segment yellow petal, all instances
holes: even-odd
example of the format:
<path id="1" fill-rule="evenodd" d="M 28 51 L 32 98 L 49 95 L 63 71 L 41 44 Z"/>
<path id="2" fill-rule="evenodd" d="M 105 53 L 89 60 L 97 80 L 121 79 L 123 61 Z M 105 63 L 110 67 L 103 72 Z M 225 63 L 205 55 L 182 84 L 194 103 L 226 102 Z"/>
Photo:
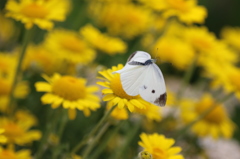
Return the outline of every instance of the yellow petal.
<path id="1" fill-rule="evenodd" d="M 108 94 L 103 97 L 103 101 L 108 101 L 114 99 L 116 97 L 112 94 Z"/>
<path id="2" fill-rule="evenodd" d="M 68 109 L 68 115 L 70 120 L 74 120 L 76 117 L 77 113 L 76 109 Z"/>
<path id="3" fill-rule="evenodd" d="M 52 88 L 50 84 L 46 82 L 38 82 L 36 83 L 35 84 L 36 90 L 39 92 L 51 92 L 52 90 Z"/>
<path id="4" fill-rule="evenodd" d="M 113 90 L 111 89 L 103 89 L 102 92 L 104 94 L 108 94 L 113 93 Z"/>

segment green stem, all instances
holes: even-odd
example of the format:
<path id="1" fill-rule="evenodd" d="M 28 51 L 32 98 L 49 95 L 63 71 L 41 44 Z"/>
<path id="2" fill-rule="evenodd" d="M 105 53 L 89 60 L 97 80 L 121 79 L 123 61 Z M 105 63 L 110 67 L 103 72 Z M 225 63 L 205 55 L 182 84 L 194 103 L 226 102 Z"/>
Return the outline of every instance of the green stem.
<path id="1" fill-rule="evenodd" d="M 56 125 L 57 121 L 59 118 L 59 110 L 55 111 L 57 110 L 51 110 L 51 112 L 48 117 L 48 120 L 52 122 L 47 123 L 45 131 L 42 132 L 44 132 L 43 136 L 39 145 L 38 151 L 36 153 L 35 159 L 41 159 L 44 152 L 48 145 L 47 144 L 48 139 L 51 132 L 52 132 Z"/>
<path id="2" fill-rule="evenodd" d="M 28 44 L 31 38 L 33 32 L 33 28 L 29 30 L 25 30 L 24 36 L 23 38 L 23 42 L 19 57 L 18 64 L 17 62 L 17 67 L 15 71 L 15 74 L 12 85 L 9 96 L 10 98 L 9 107 L 11 111 L 11 113 L 15 112 L 13 111 L 14 95 L 14 91 L 17 85 L 18 81 L 20 81 L 21 76 L 22 72 L 21 67 L 22 69 L 22 64 L 26 51 Z"/>
<path id="3" fill-rule="evenodd" d="M 90 159 L 94 159 L 98 158 L 98 157 L 103 151 L 106 147 L 109 142 L 117 133 L 122 126 L 126 121 L 122 121 L 116 126 L 115 127 L 115 128 L 106 135 L 106 139 L 105 137 L 104 140 L 101 144 L 101 146 L 98 146 L 96 150 L 94 151 L 93 155 L 90 156 Z"/>
<path id="4" fill-rule="evenodd" d="M 59 127 L 57 133 L 59 141 L 61 141 L 62 136 L 66 125 L 68 121 L 68 117 L 67 110 L 61 107 L 60 110 L 61 108 L 60 116 L 62 117 L 62 121 L 61 119 L 60 121 Z M 55 145 L 53 148 L 52 159 L 56 159 L 61 152 L 61 148 L 60 145 Z"/>
<path id="5" fill-rule="evenodd" d="M 110 125 L 109 121 L 108 123 L 107 121 L 104 125 L 99 131 L 95 138 L 93 138 L 89 144 L 89 145 L 86 149 L 83 154 L 83 159 L 87 159 L 89 154 L 96 144 L 100 139 L 105 132 L 106 132 Z"/>
<path id="6" fill-rule="evenodd" d="M 141 122 L 143 120 L 141 120 L 138 122 L 137 122 L 134 126 L 129 132 L 126 138 L 125 143 L 122 144 L 120 148 L 118 148 L 116 152 L 112 155 L 114 156 L 109 157 L 112 159 L 116 159 L 125 158 L 121 155 L 124 154 L 129 147 L 129 145 L 134 137 L 135 137 L 137 133 L 141 126 L 142 122 Z"/>
<path id="7" fill-rule="evenodd" d="M 99 132 L 99 130 L 107 120 L 111 113 L 114 109 L 117 106 L 113 106 L 111 109 L 106 112 L 106 113 L 99 122 L 89 134 L 83 138 L 83 139 L 80 143 L 75 146 L 71 152 L 72 156 L 74 154 L 84 146 L 96 133 L 98 130 Z"/>
<path id="8" fill-rule="evenodd" d="M 185 126 L 186 127 L 181 128 L 178 132 L 177 130 L 176 137 L 177 138 L 178 138 L 185 134 L 185 132 L 191 128 L 194 124 L 201 120 L 211 112 L 219 105 L 217 104 L 215 104 L 213 105 L 206 110 L 199 116 L 194 120 Z M 216 102 L 217 103 L 222 103 L 231 97 L 232 97 L 233 94 L 231 93 L 222 98 L 217 99 Z"/>
<path id="9" fill-rule="evenodd" d="M 196 56 L 193 61 L 191 65 L 185 73 L 182 83 L 177 93 L 176 97 L 176 101 L 178 101 L 182 96 L 185 90 L 187 85 L 190 81 L 191 79 L 193 74 L 196 67 L 197 59 L 198 59 L 197 56 Z"/>

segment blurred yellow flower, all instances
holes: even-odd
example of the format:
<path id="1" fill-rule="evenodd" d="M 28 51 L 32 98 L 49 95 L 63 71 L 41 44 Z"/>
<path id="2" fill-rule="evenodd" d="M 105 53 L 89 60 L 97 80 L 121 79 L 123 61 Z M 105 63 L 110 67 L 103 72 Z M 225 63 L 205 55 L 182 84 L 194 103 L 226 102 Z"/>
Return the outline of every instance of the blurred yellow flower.
<path id="1" fill-rule="evenodd" d="M 213 138 L 217 139 L 221 137 L 227 138 L 231 138 L 233 134 L 235 128 L 235 124 L 230 120 L 224 107 L 222 104 L 216 102 L 209 94 L 205 94 L 200 100 L 199 102 L 191 101 L 193 100 L 186 99 L 181 102 L 181 114 L 182 118 L 185 123 L 189 123 L 195 120 L 203 113 L 211 107 L 216 106 L 211 112 L 202 119 L 193 125 L 191 129 L 197 136 L 201 137 L 210 136 Z"/>
<path id="2" fill-rule="evenodd" d="M 231 46 L 237 49 L 238 50 L 240 50 L 240 42 L 239 38 L 240 34 L 240 27 L 227 27 L 223 28 L 221 32 L 221 37 L 222 35 L 223 40 Z"/>
<path id="3" fill-rule="evenodd" d="M 108 32 L 113 35 L 117 35 L 126 38 L 130 39 L 145 32 L 146 32 L 149 27 L 149 24 L 151 21 L 152 14 L 151 14 L 150 10 L 140 6 L 137 6 L 129 2 L 123 1 L 125 2 L 119 1 L 115 2 L 115 1 L 95 2 L 95 1 L 89 5 L 89 12 L 90 14 L 100 26 L 107 27 Z"/>
<path id="4" fill-rule="evenodd" d="M 1 52 L 0 53 L 0 77 L 6 78 L 10 78 L 13 77 L 15 72 L 14 72 L 17 65 L 17 58 L 16 54 Z"/>
<path id="5" fill-rule="evenodd" d="M 62 29 L 56 29 L 52 31 L 46 36 L 45 43 L 44 43 L 47 49 L 52 52 L 52 56 L 56 56 L 64 60 L 66 60 L 73 63 L 87 64 L 95 59 L 95 52 L 91 47 L 90 49 L 89 45 L 80 38 L 80 34 L 76 32 L 68 30 Z"/>
<path id="6" fill-rule="evenodd" d="M 40 28 L 43 29 L 48 29 L 46 30 L 52 29 L 54 25 L 53 21 L 64 21 L 66 17 L 66 15 L 70 8 L 70 1 L 66 0 L 19 0 L 21 1 L 13 0 L 8 0 L 5 8 L 7 12 L 5 16 L 13 18 L 24 23 L 26 28 L 29 29 L 35 24 L 36 25 Z"/>
<path id="7" fill-rule="evenodd" d="M 112 106 L 117 104 L 120 109 L 127 107 L 130 112 L 134 112 L 136 107 L 137 107 L 140 109 L 147 109 L 145 108 L 151 104 L 147 102 L 142 99 L 139 95 L 135 96 L 131 96 L 127 95 L 125 91 L 123 90 L 122 85 L 120 79 L 120 74 L 116 73 L 116 74 L 111 73 L 118 70 L 119 70 L 123 68 L 123 66 L 124 65 L 120 64 L 117 66 L 113 66 L 112 69 L 110 69 L 103 71 L 99 71 L 99 75 L 100 74 L 104 77 L 103 80 L 105 81 L 101 82 L 98 82 L 96 83 L 106 88 L 102 90 L 103 96 L 104 94 L 103 101 L 109 101 Z"/>
<path id="8" fill-rule="evenodd" d="M 4 17 L 0 11 L 0 19 L 1 23 L 0 28 L 0 48 L 5 47 L 3 46 L 7 44 L 6 43 L 10 42 L 11 38 L 16 34 L 16 28 L 14 27 L 14 23 L 10 20 Z"/>
<path id="9" fill-rule="evenodd" d="M 160 38 L 159 38 L 155 44 L 153 48 L 158 48 L 158 50 L 152 50 L 152 55 L 155 56 L 159 57 L 161 61 L 166 61 L 171 63 L 177 68 L 182 70 L 187 68 L 192 62 L 193 59 L 195 55 L 194 51 L 191 46 L 187 43 L 175 37 L 164 36 Z"/>
<path id="10" fill-rule="evenodd" d="M 35 117 L 28 112 L 24 111 L 17 111 L 14 116 L 13 118 L 1 117 L 0 120 L 0 128 L 5 130 L 3 133 L 4 137 L 5 135 L 7 139 L 7 143 L 12 143 L 16 144 L 21 145 L 27 144 L 32 142 L 35 140 L 39 140 L 41 137 L 41 132 L 37 130 L 30 130 L 31 127 L 36 125 L 37 122 Z"/>
<path id="11" fill-rule="evenodd" d="M 115 118 L 113 119 L 122 120 L 127 120 L 129 118 L 128 111 L 126 108 L 122 108 L 116 107 L 111 113 L 111 117 Z M 110 102 L 112 101 L 108 102 L 106 108 L 108 110 L 110 109 L 115 105 Z"/>
<path id="12" fill-rule="evenodd" d="M 86 86 L 86 80 L 82 78 L 77 78 L 70 76 L 62 76 L 56 73 L 51 77 L 44 75 L 44 79 L 48 82 L 36 82 L 35 85 L 37 91 L 40 92 L 47 92 L 41 97 L 41 101 L 45 104 L 51 104 L 51 107 L 54 109 L 58 107 L 62 104 L 63 108 L 68 109 L 69 117 L 71 119 L 75 119 L 76 115 L 76 109 L 83 111 L 85 116 L 89 116 L 90 114 L 90 110 L 94 111 L 100 107 L 100 100 L 98 96 L 94 95 L 94 93 L 98 91 L 98 87 L 96 86 Z"/>
<path id="13" fill-rule="evenodd" d="M 7 139 L 5 135 L 1 135 L 5 132 L 5 129 L 1 128 L 0 129 L 0 144 L 8 142 L 7 141 Z"/>
<path id="14" fill-rule="evenodd" d="M 99 50 L 108 54 L 113 55 L 117 53 L 125 53 L 127 48 L 127 46 L 120 38 L 112 37 L 111 37 L 106 34 L 101 33 L 98 29 L 94 27 L 90 24 L 89 24 L 80 29 L 80 31 L 81 35 L 85 38 L 84 39 L 94 47 Z"/>
<path id="15" fill-rule="evenodd" d="M 207 28 L 205 27 L 200 27 L 193 26 L 189 27 L 185 27 L 185 28 L 183 31 L 182 35 L 184 39 L 188 43 L 194 48 L 197 53 L 210 53 L 213 49 L 214 48 L 217 41 L 217 39 L 215 35 L 213 33 L 209 32 Z"/>
<path id="16" fill-rule="evenodd" d="M 148 104 L 150 105 L 146 106 L 146 109 L 141 109 L 137 107 L 135 109 L 134 113 L 140 114 L 145 116 L 148 119 L 146 120 L 153 121 L 157 121 L 157 122 L 161 121 L 162 118 L 161 113 L 161 108 L 158 106 L 152 104 Z"/>
<path id="17" fill-rule="evenodd" d="M 55 71 L 60 69 L 60 64 L 59 60 L 55 59 L 59 57 L 57 57 L 52 55 L 53 54 L 46 49 L 46 48 L 41 45 L 29 45 L 27 49 L 26 54 L 23 65 L 24 70 L 28 69 L 29 70 L 37 71 L 43 72 L 49 75 L 54 73 Z"/>
<path id="18" fill-rule="evenodd" d="M 166 10 L 163 14 L 163 16 L 167 18 L 167 17 L 176 16 L 180 19 L 179 20 L 188 24 L 197 23 L 204 23 L 205 19 L 207 15 L 207 11 L 205 7 L 197 5 L 197 0 L 166 0 L 167 5 L 167 9 Z"/>
<path id="19" fill-rule="evenodd" d="M 176 16 L 180 19 L 179 20 L 188 24 L 197 23 L 204 23 L 204 21 L 207 15 L 207 11 L 205 7 L 197 5 L 197 0 L 163 0 L 159 1 L 153 0 L 138 0 L 142 2 L 147 6 L 153 9 L 158 11 L 162 11 L 163 16 L 166 18 L 173 17 L 171 16 Z"/>
<path id="20" fill-rule="evenodd" d="M 6 149 L 2 147 L 0 147 L 0 158 L 3 159 L 32 159 L 31 155 L 31 151 L 29 150 L 23 150 L 15 151 L 11 149 Z"/>
<path id="21" fill-rule="evenodd" d="M 138 143 L 143 149 L 151 154 L 152 154 L 153 159 L 184 159 L 184 157 L 182 155 L 178 154 L 181 150 L 181 148 L 176 146 L 172 147 L 175 142 L 174 139 L 168 138 L 167 139 L 164 135 L 156 134 L 158 133 L 150 134 L 143 133 L 140 135 L 141 141 L 138 142 Z"/>

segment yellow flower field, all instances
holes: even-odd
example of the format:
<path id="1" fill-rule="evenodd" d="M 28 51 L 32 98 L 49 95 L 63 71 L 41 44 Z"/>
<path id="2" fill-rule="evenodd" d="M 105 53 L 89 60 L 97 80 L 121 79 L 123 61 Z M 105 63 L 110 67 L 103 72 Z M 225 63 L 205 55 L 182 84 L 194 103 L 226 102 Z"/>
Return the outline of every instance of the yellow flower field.
<path id="1" fill-rule="evenodd" d="M 0 0 L 0 159 L 217 159 L 239 159 L 240 153 L 240 115 L 240 45 L 239 2 L 223 0 L 218 2 L 214 1 L 184 0 Z M 148 52 L 152 59 L 145 60 L 144 54 L 136 51 Z M 162 93 L 155 98 L 158 88 L 163 85 L 167 88 L 161 88 Z M 146 91 L 151 84 L 151 93 Z M 156 66 L 161 69 L 162 74 L 158 72 Z"/>

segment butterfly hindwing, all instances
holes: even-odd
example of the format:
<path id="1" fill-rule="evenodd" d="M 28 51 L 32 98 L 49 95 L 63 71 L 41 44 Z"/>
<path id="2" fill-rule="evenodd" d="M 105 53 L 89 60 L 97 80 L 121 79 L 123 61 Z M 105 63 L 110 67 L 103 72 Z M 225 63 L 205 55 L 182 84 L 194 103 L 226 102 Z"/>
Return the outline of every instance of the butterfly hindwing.
<path id="1" fill-rule="evenodd" d="M 148 71 L 143 81 L 144 81 L 142 86 L 139 89 L 139 93 L 142 98 L 147 101 L 156 105 L 160 106 L 164 106 L 166 102 L 166 92 L 165 83 L 161 72 L 157 65 L 153 63 L 154 64 L 148 65 L 150 66 L 145 66 Z"/>

